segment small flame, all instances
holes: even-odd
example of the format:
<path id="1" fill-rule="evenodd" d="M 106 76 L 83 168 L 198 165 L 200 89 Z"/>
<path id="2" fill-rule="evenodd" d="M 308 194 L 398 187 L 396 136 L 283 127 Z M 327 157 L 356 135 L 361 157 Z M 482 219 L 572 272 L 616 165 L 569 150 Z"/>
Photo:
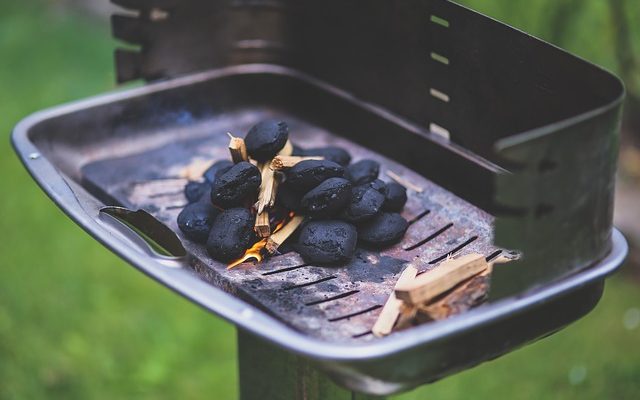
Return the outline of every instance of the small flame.
<path id="1" fill-rule="evenodd" d="M 265 246 L 267 242 L 267 239 L 263 239 L 254 244 L 251 248 L 248 249 L 242 257 L 230 263 L 227 267 L 227 269 L 231 269 L 247 261 L 252 258 L 253 258 L 258 262 L 262 261 L 263 257 L 262 254 L 262 250 Z"/>
<path id="2" fill-rule="evenodd" d="M 285 220 L 283 220 L 279 222 L 274 229 L 273 233 L 275 233 L 279 231 L 285 224 Z"/>
<path id="3" fill-rule="evenodd" d="M 266 245 L 268 240 L 268 237 L 257 242 L 250 248 L 246 250 L 244 255 L 238 259 L 233 261 L 229 265 L 228 263 L 227 269 L 231 269 L 253 258 L 258 263 L 262 261 L 264 257 L 263 258 L 262 252 Z M 295 216 L 295 212 L 290 212 L 288 216 L 290 218 L 286 218 L 278 222 L 274 229 L 272 233 L 276 233 L 287 223 Z"/>

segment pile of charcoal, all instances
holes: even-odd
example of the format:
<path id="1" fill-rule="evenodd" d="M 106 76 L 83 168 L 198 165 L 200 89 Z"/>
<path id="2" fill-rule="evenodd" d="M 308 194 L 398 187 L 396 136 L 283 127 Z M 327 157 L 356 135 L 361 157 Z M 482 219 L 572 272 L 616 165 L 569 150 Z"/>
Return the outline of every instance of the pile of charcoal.
<path id="1" fill-rule="evenodd" d="M 380 166 L 376 161 L 364 159 L 351 164 L 351 156 L 346 150 L 336 147 L 305 149 L 293 145 L 289 139 L 288 125 L 284 122 L 269 120 L 258 123 L 251 128 L 244 139 L 231 137 L 230 150 L 232 159 L 215 162 L 204 174 L 202 182 L 189 181 L 184 190 L 189 203 L 178 216 L 178 224 L 184 235 L 196 242 L 205 243 L 210 257 L 226 263 L 242 258 L 248 250 L 261 243 L 260 252 L 275 254 L 286 248 L 297 251 L 306 262 L 322 265 L 339 265 L 347 263 L 353 256 L 357 245 L 368 248 L 381 249 L 400 242 L 409 224 L 399 213 L 407 201 L 406 188 L 395 182 L 386 183 L 378 178 Z"/>

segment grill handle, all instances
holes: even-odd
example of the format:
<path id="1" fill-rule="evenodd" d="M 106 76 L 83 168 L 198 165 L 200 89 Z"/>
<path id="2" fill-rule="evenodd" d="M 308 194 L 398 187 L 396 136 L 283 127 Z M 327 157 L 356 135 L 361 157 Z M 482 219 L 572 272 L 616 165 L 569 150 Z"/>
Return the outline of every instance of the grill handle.
<path id="1" fill-rule="evenodd" d="M 179 267 L 186 258 L 187 253 L 180 240 L 171 229 L 144 210 L 138 210 L 134 211 L 123 207 L 107 206 L 99 209 L 99 222 L 107 226 L 118 235 L 130 242 L 141 252 L 156 259 L 164 265 Z"/>

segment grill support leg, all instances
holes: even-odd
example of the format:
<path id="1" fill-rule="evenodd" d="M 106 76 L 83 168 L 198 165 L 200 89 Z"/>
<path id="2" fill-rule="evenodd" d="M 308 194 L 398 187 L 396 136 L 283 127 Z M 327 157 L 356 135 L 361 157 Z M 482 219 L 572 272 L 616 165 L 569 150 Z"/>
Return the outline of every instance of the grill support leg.
<path id="1" fill-rule="evenodd" d="M 373 397 L 356 393 L 338 386 L 324 373 L 318 369 L 307 360 L 276 347 L 250 334 L 237 329 L 240 396 L 241 400 L 344 400 L 385 400 L 380 397 Z"/>

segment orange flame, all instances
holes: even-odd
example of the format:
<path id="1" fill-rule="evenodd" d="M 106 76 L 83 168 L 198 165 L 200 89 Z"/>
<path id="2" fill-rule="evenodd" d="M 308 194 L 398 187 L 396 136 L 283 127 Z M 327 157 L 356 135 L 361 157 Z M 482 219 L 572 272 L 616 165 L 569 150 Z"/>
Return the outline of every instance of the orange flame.
<path id="1" fill-rule="evenodd" d="M 263 239 L 254 244 L 251 248 L 247 249 L 244 255 L 240 258 L 230 263 L 227 267 L 227 269 L 231 269 L 247 261 L 252 258 L 253 258 L 258 262 L 262 261 L 263 257 L 262 254 L 262 250 L 265 246 L 267 242 L 267 239 Z"/>
<path id="2" fill-rule="evenodd" d="M 246 250 L 244 255 L 238 259 L 233 261 L 229 265 L 228 263 L 227 269 L 231 269 L 253 258 L 258 263 L 262 261 L 264 257 L 263 258 L 262 252 L 267 243 L 268 237 L 257 242 L 250 248 Z M 273 233 L 278 231 L 288 222 L 295 216 L 294 212 L 289 212 L 289 218 L 281 220 L 276 226 L 273 231 Z"/>
<path id="3" fill-rule="evenodd" d="M 275 233 L 279 231 L 285 224 L 285 220 L 283 220 L 279 222 L 274 229 L 273 233 Z"/>

